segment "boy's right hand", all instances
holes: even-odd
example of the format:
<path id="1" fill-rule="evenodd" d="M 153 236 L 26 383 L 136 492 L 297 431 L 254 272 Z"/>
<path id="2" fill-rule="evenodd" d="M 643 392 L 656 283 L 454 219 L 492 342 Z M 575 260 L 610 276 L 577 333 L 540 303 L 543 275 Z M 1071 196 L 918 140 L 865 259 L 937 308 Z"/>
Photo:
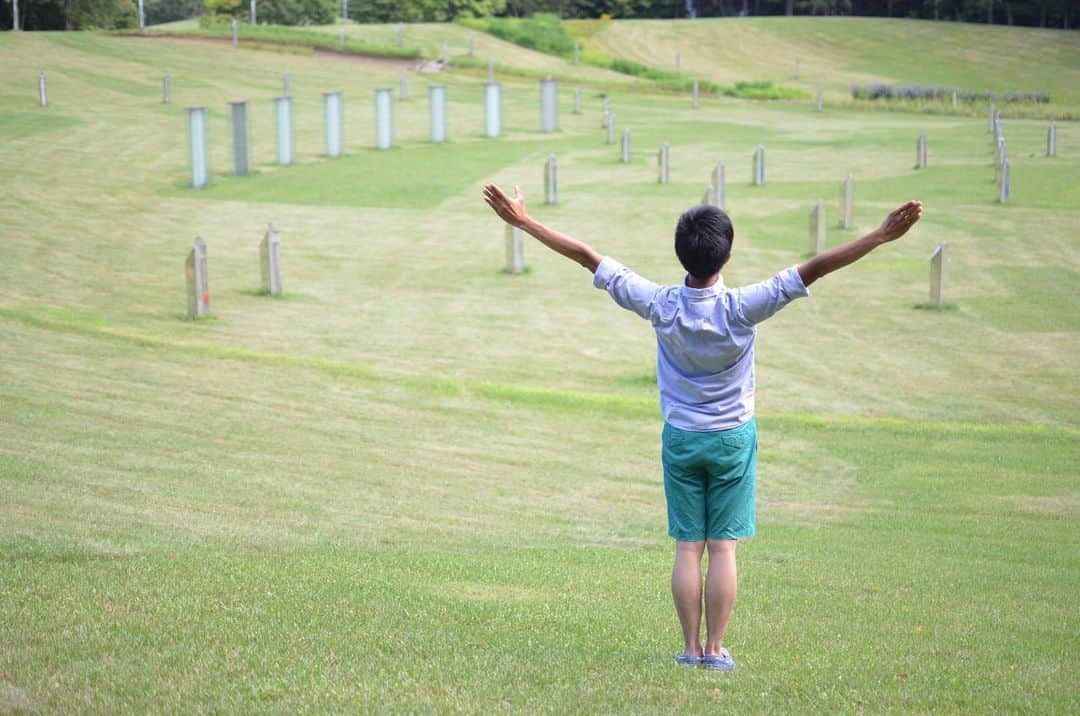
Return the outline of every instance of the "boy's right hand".
<path id="1" fill-rule="evenodd" d="M 885 242 L 892 241 L 901 237 L 920 219 L 923 206 L 922 201 L 911 200 L 893 211 L 887 216 L 878 229 L 878 233 Z"/>
<path id="2" fill-rule="evenodd" d="M 515 197 L 512 199 L 495 184 L 486 184 L 483 191 L 484 199 L 493 210 L 505 221 L 515 227 L 521 227 L 529 217 L 526 210 L 524 198 L 519 187 L 515 185 Z"/>

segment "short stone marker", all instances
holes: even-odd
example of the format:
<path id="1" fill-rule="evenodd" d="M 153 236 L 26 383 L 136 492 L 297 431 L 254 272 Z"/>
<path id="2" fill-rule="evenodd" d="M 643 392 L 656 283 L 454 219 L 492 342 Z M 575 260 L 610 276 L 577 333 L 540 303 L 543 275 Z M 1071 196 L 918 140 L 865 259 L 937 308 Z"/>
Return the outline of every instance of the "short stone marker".
<path id="1" fill-rule="evenodd" d="M 753 156 L 753 185 L 757 186 L 765 184 L 765 150 L 763 145 L 758 145 Z"/>
<path id="2" fill-rule="evenodd" d="M 522 229 L 506 223 L 505 230 L 505 236 L 506 262 L 505 271 L 510 274 L 520 274 L 525 270 L 524 253 L 524 233 Z"/>
<path id="3" fill-rule="evenodd" d="M 229 102 L 231 120 L 233 155 L 233 175 L 238 176 L 245 176 L 249 170 L 248 129 L 247 109 L 248 103 L 245 101 Z"/>
<path id="4" fill-rule="evenodd" d="M 606 141 L 607 144 L 612 144 L 615 142 L 616 130 L 616 119 L 613 113 L 609 118 Z"/>
<path id="5" fill-rule="evenodd" d="M 694 79 L 692 87 L 692 108 L 697 109 L 700 105 L 700 87 L 699 80 Z"/>
<path id="6" fill-rule="evenodd" d="M 658 182 L 661 184 L 669 184 L 669 143 L 663 142 L 658 153 Z"/>
<path id="7" fill-rule="evenodd" d="M 574 93 L 574 108 L 573 110 L 574 114 L 582 114 L 582 97 L 580 88 L 575 88 Z"/>
<path id="8" fill-rule="evenodd" d="M 849 230 L 853 228 L 854 180 L 852 174 L 849 173 L 842 184 L 841 191 L 841 207 L 842 219 L 841 224 L 842 228 Z"/>
<path id="9" fill-rule="evenodd" d="M 435 143 L 441 143 L 447 140 L 447 114 L 446 85 L 431 85 L 429 89 L 430 123 L 430 142 Z"/>
<path id="10" fill-rule="evenodd" d="M 260 244 L 259 250 L 263 293 L 273 296 L 282 295 L 283 287 L 280 260 L 280 238 L 278 232 L 271 223 Z"/>
<path id="11" fill-rule="evenodd" d="M 994 130 L 994 125 L 996 117 L 996 109 L 995 104 L 991 103 L 988 109 L 988 119 L 987 132 L 991 134 Z"/>
<path id="12" fill-rule="evenodd" d="M 823 202 L 819 200 L 814 204 L 809 216 L 809 232 L 810 250 L 811 254 L 815 256 L 819 254 L 824 250 L 826 239 L 826 211 Z"/>
<path id="13" fill-rule="evenodd" d="M 171 103 L 171 79 L 170 75 L 167 71 L 163 76 L 162 81 L 162 103 L 167 104 Z"/>
<path id="14" fill-rule="evenodd" d="M 442 45 L 442 65 L 449 65 L 450 61 L 449 54 L 449 45 L 447 41 L 444 41 Z"/>
<path id="15" fill-rule="evenodd" d="M 46 107 L 48 104 L 48 100 L 46 78 L 45 72 L 41 71 L 39 74 L 39 81 L 38 85 L 39 91 L 39 103 L 41 107 Z"/>
<path id="16" fill-rule="evenodd" d="M 293 134 L 292 111 L 292 97 L 279 97 L 274 99 L 275 111 L 275 119 L 277 150 L 277 164 L 286 166 L 293 164 Z"/>
<path id="17" fill-rule="evenodd" d="M 927 166 L 927 134 L 922 134 L 918 136 L 917 145 L 917 158 L 916 169 L 925 169 Z"/>
<path id="18" fill-rule="evenodd" d="M 501 84 L 497 83 L 487 83 L 485 86 L 485 103 L 484 107 L 485 131 L 486 136 L 490 138 L 495 138 L 501 135 L 501 113 L 502 109 L 501 100 Z"/>
<path id="19" fill-rule="evenodd" d="M 557 187 L 557 166 L 555 154 L 550 154 L 545 163 L 544 175 L 545 193 L 545 204 L 556 205 L 558 196 Z"/>
<path id="20" fill-rule="evenodd" d="M 256 0 L 250 0 L 249 6 L 250 24 L 255 25 L 257 24 L 257 6 Z"/>
<path id="21" fill-rule="evenodd" d="M 938 244 L 930 258 L 930 280 L 929 297 L 931 306 L 940 307 L 945 301 L 945 278 L 947 259 L 947 244 L 943 242 Z"/>
<path id="22" fill-rule="evenodd" d="M 998 138 L 995 149 L 995 166 L 999 168 L 1001 164 L 1007 157 L 1007 145 L 1004 138 Z"/>
<path id="23" fill-rule="evenodd" d="M 1056 157 L 1056 137 L 1057 133 L 1056 128 L 1056 122 L 1052 121 L 1048 127 L 1047 136 L 1047 148 L 1046 152 L 1048 157 Z"/>
<path id="24" fill-rule="evenodd" d="M 622 136 L 621 143 L 621 159 L 622 163 L 630 163 L 632 150 L 631 147 L 631 133 L 630 129 L 625 129 Z"/>
<path id="25" fill-rule="evenodd" d="M 1008 202 L 1011 195 L 1011 185 L 1010 164 L 1007 158 L 1002 161 L 998 191 L 998 201 L 1003 204 Z"/>
<path id="26" fill-rule="evenodd" d="M 824 108 L 824 91 L 822 87 L 819 87 L 817 91 L 817 111 L 822 112 Z"/>
<path id="27" fill-rule="evenodd" d="M 675 70 L 677 74 L 681 74 L 681 53 L 676 53 L 675 58 Z"/>
<path id="28" fill-rule="evenodd" d="M 550 77 L 540 80 L 540 97 L 541 111 L 540 132 L 554 132 L 558 130 L 558 96 L 557 81 Z"/>
<path id="29" fill-rule="evenodd" d="M 723 163 L 718 163 L 713 171 L 710 189 L 710 195 L 708 203 L 722 210 L 726 210 L 726 188 L 725 167 Z"/>
<path id="30" fill-rule="evenodd" d="M 234 17 L 231 21 L 231 40 L 233 48 L 238 47 L 239 38 L 238 27 L 237 21 Z"/>
<path id="31" fill-rule="evenodd" d="M 206 186 L 209 180 L 209 157 L 207 145 L 207 113 L 205 107 L 192 107 L 186 109 L 189 139 L 189 152 L 191 171 L 191 186 L 196 189 L 200 189 Z"/>
<path id="32" fill-rule="evenodd" d="M 339 27 L 339 50 L 344 52 L 346 38 L 345 31 L 344 27 Z"/>
<path id="33" fill-rule="evenodd" d="M 956 90 L 952 90 L 951 95 L 951 104 L 952 108 L 956 108 L 958 103 L 958 94 Z"/>
<path id="34" fill-rule="evenodd" d="M 324 113 L 324 127 L 326 155 L 331 158 L 340 157 L 343 151 L 343 92 L 323 93 Z"/>
<path id="35" fill-rule="evenodd" d="M 376 149 L 385 150 L 392 147 L 393 139 L 392 96 L 392 89 L 375 89 L 376 136 Z"/>
<path id="36" fill-rule="evenodd" d="M 404 70 L 400 72 L 399 81 L 399 101 L 407 100 L 408 92 L 407 74 Z"/>
<path id="37" fill-rule="evenodd" d="M 210 315 L 210 298 L 208 276 L 207 248 L 205 243 L 201 237 L 196 237 L 193 246 L 186 259 L 185 268 L 187 291 L 187 317 L 192 320 Z"/>
<path id="38" fill-rule="evenodd" d="M 137 5 L 137 26 L 140 31 L 145 29 L 145 19 L 144 4 L 143 0 L 138 0 Z"/>
<path id="39" fill-rule="evenodd" d="M 609 119 L 611 115 L 611 106 L 609 98 L 605 98 L 602 103 L 602 118 L 601 127 L 606 129 Z"/>

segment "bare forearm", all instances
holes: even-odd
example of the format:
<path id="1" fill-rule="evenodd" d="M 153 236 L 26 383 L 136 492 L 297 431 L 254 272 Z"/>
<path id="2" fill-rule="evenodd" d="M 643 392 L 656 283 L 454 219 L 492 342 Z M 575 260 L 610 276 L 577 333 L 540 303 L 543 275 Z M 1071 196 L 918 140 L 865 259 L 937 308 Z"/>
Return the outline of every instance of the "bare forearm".
<path id="1" fill-rule="evenodd" d="M 552 250 L 575 261 L 580 264 L 591 272 L 595 272 L 602 258 L 590 246 L 570 236 L 545 226 L 531 217 L 527 217 L 519 226 L 524 230 Z"/>
<path id="2" fill-rule="evenodd" d="M 874 249 L 887 241 L 879 230 L 875 230 L 860 238 L 829 250 L 818 255 L 798 267 L 798 271 L 804 283 L 808 286 L 818 279 L 830 273 L 846 266 L 860 259 Z"/>

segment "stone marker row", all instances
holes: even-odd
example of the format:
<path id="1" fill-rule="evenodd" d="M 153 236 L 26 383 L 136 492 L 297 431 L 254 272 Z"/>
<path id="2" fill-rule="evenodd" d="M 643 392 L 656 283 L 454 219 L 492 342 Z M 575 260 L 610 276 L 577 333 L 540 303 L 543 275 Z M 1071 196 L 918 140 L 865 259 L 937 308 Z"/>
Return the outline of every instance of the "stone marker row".
<path id="1" fill-rule="evenodd" d="M 210 296 L 207 247 L 202 237 L 196 237 L 185 262 L 185 269 L 188 319 L 196 319 L 210 315 Z M 259 245 L 260 268 L 262 292 L 268 295 L 275 296 L 281 295 L 283 291 L 279 232 L 271 224 Z"/>

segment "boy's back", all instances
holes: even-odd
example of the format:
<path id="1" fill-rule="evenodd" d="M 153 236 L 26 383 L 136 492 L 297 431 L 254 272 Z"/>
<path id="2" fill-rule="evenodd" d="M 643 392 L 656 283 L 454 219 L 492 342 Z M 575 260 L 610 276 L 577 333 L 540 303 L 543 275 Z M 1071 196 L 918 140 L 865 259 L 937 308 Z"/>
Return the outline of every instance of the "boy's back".
<path id="1" fill-rule="evenodd" d="M 771 316 L 795 298 L 809 295 L 795 266 L 782 271 L 766 281 L 739 289 L 727 289 L 720 278 L 711 286 L 696 288 L 686 285 L 660 286 L 640 276 L 609 256 L 599 262 L 594 277 L 594 285 L 607 291 L 617 304 L 652 322 L 657 338 L 657 377 L 662 411 L 666 422 L 677 428 L 693 431 L 713 431 L 734 428 L 753 418 L 755 389 L 754 358 L 755 326 Z"/>

